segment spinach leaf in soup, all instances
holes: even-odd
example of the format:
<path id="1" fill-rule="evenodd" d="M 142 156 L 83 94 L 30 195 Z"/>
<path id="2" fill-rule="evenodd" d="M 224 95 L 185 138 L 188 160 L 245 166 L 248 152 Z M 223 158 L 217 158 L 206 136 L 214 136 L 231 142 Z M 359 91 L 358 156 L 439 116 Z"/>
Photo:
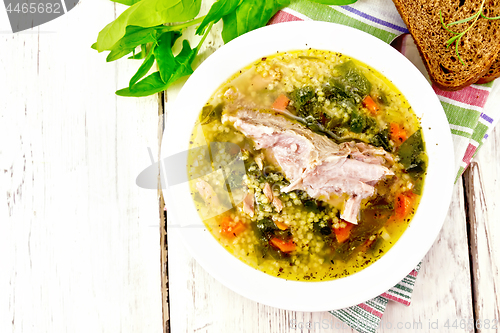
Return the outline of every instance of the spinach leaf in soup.
<path id="1" fill-rule="evenodd" d="M 400 162 L 408 173 L 414 178 L 419 176 L 424 173 L 426 169 L 425 152 L 425 148 L 422 136 L 422 131 L 420 129 L 415 132 L 406 140 L 403 143 L 399 148 L 397 153 L 400 159 Z"/>
<path id="2" fill-rule="evenodd" d="M 293 106 L 295 109 L 296 114 L 304 118 L 308 116 L 313 115 L 314 107 L 315 102 L 317 101 L 316 94 L 312 86 L 303 86 L 305 87 L 300 87 L 293 90 L 290 97 L 293 102 Z"/>
<path id="3" fill-rule="evenodd" d="M 340 245 L 336 250 L 336 258 L 345 261 L 352 257 L 351 256 L 359 251 L 362 245 L 368 241 L 372 235 L 376 234 L 385 224 L 391 215 L 391 211 L 386 209 L 374 208 L 370 207 L 361 211 L 360 223 L 354 227 L 348 240 Z"/>
<path id="4" fill-rule="evenodd" d="M 351 111 L 355 109 L 357 105 L 356 99 L 348 92 L 341 78 L 335 77 L 329 80 L 328 82 L 323 85 L 322 89 L 325 95 L 325 98 L 346 110 Z"/>
<path id="5" fill-rule="evenodd" d="M 220 103 L 219 104 L 215 106 L 215 107 L 210 104 L 205 105 L 202 110 L 199 117 L 199 121 L 201 125 L 206 125 L 214 121 L 220 121 L 223 109 L 223 105 L 224 104 Z"/>
<path id="6" fill-rule="evenodd" d="M 380 131 L 371 138 L 370 143 L 377 147 L 381 147 L 388 152 L 392 152 L 392 147 L 390 143 L 389 135 L 389 131 L 388 128 L 386 128 Z"/>
<path id="7" fill-rule="evenodd" d="M 355 98 L 356 103 L 360 103 L 363 99 L 366 96 L 370 93 L 372 86 L 368 79 L 365 76 L 357 67 L 353 61 L 350 60 L 336 66 L 335 68 L 340 75 L 338 78 L 338 84 L 343 87 L 344 92 L 351 97 Z"/>
<path id="8" fill-rule="evenodd" d="M 350 128 L 351 131 L 355 133 L 360 133 L 364 131 L 367 125 L 367 121 L 365 116 L 358 111 L 356 110 L 351 113 Z"/>
<path id="9" fill-rule="evenodd" d="M 321 220 L 313 223 L 313 226 L 314 230 L 323 236 L 328 236 L 332 234 L 332 225 L 330 221 L 323 219 Z"/>

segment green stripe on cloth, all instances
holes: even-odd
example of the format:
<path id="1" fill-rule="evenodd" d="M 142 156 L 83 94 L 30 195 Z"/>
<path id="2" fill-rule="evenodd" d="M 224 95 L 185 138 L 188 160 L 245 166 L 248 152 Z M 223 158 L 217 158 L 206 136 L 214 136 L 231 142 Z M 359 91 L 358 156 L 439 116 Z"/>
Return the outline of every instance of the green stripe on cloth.
<path id="1" fill-rule="evenodd" d="M 416 276 L 414 276 L 410 273 L 399 283 L 387 291 L 386 290 L 387 297 L 393 296 L 401 300 L 401 301 L 397 300 L 397 301 L 406 305 L 409 305 L 416 280 Z M 414 270 L 418 273 L 421 267 L 421 263 L 420 262 Z M 400 302 L 405 301 L 408 303 Z"/>
<path id="2" fill-rule="evenodd" d="M 408 293 L 404 293 L 396 290 L 400 288 L 395 287 L 397 286 L 397 285 L 390 289 L 390 292 L 391 294 L 401 298 L 408 299 L 409 299 L 409 295 Z"/>
<path id="3" fill-rule="evenodd" d="M 455 135 L 467 138 L 470 138 L 471 137 L 471 133 L 468 133 L 463 131 L 452 129 L 451 128 L 451 133 Z"/>
<path id="4" fill-rule="evenodd" d="M 405 282 L 409 284 L 413 284 L 416 279 L 417 278 L 410 275 L 407 276 L 407 277 L 403 279 L 403 282 Z"/>
<path id="5" fill-rule="evenodd" d="M 489 128 L 488 126 L 480 122 L 478 122 L 477 126 L 476 126 L 472 135 L 471 138 L 477 142 L 478 142 L 478 144 L 482 143 L 484 136 L 487 132 Z"/>
<path id="6" fill-rule="evenodd" d="M 365 303 L 369 305 L 378 311 L 382 312 L 385 311 L 385 307 L 386 309 L 387 302 L 381 304 L 380 300 L 374 301 L 373 299 L 368 301 Z"/>
<path id="7" fill-rule="evenodd" d="M 381 319 L 379 316 L 368 311 L 370 307 L 380 313 L 384 313 L 388 302 L 386 298 L 379 296 L 362 304 L 343 309 L 330 311 L 331 314 L 348 325 L 348 326 L 361 332 L 371 333 L 375 333 L 380 323 Z M 368 306 L 366 308 L 362 305 Z"/>
<path id="8" fill-rule="evenodd" d="M 465 169 L 463 168 L 465 167 L 460 166 L 459 170 L 455 179 L 455 184 L 461 176 Z"/>
<path id="9" fill-rule="evenodd" d="M 491 88 L 493 86 L 494 82 L 495 81 L 490 81 L 490 82 L 482 84 L 475 84 L 479 86 Z"/>
<path id="10" fill-rule="evenodd" d="M 441 101 L 444 110 L 447 118 L 450 124 L 466 127 L 473 129 L 476 125 L 479 119 L 481 112 L 475 110 L 464 108 L 445 102 Z"/>
<path id="11" fill-rule="evenodd" d="M 340 12 L 329 6 L 312 3 L 308 1 L 295 1 L 288 7 L 314 20 L 337 23 L 359 29 L 372 35 L 388 43 L 390 43 L 397 35 L 375 27 L 352 18 Z M 321 6 L 321 10 L 317 9 Z"/>

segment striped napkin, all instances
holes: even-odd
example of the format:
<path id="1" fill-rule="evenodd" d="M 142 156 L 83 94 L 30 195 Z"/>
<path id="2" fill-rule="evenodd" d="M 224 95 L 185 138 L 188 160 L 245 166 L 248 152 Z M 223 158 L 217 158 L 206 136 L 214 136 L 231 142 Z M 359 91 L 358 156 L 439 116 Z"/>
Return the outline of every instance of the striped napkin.
<path id="1" fill-rule="evenodd" d="M 426 71 L 415 46 L 404 23 L 391 0 L 359 0 L 354 4 L 346 6 L 328 6 L 309 2 L 305 0 L 294 1 L 289 7 L 277 12 L 275 16 L 270 20 L 269 24 L 292 21 L 314 20 L 338 23 L 353 27 L 371 34 L 390 44 L 401 35 L 408 34 L 401 37 L 397 48 L 428 78 Z M 484 106 L 494 84 L 490 83 L 481 85 L 472 85 L 459 91 L 451 92 L 444 91 L 432 86 L 442 105 L 450 125 L 455 151 L 456 181 L 461 176 L 477 152 L 500 117 L 500 109 L 490 110 L 485 114 Z M 406 278 L 389 290 L 375 298 L 358 305 L 339 310 L 330 311 L 330 313 L 361 333 L 374 333 L 378 327 L 389 300 L 395 301 L 409 306 L 414 285 L 420 267 L 420 263 Z"/>

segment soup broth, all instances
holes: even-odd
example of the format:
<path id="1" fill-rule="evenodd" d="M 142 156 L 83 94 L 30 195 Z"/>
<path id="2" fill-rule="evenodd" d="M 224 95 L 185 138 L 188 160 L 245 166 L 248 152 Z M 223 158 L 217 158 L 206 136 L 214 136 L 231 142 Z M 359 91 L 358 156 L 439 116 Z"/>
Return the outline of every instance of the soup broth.
<path id="1" fill-rule="evenodd" d="M 262 58 L 238 72 L 218 89 L 200 112 L 199 119 L 193 130 L 187 167 L 192 195 L 197 209 L 207 228 L 222 246 L 245 263 L 265 273 L 282 278 L 303 281 L 319 281 L 336 279 L 358 272 L 384 255 L 405 231 L 415 213 L 422 194 L 427 161 L 420 123 L 407 101 L 392 83 L 375 70 L 356 60 L 335 52 L 310 49 L 280 53 Z"/>

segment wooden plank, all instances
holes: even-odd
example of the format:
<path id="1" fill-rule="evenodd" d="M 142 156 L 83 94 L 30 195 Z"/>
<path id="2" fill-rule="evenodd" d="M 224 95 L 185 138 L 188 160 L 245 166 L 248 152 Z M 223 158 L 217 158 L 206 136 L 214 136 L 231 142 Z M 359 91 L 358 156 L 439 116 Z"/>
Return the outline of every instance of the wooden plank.
<path id="1" fill-rule="evenodd" d="M 500 227 L 498 220 L 500 209 L 498 202 L 500 195 L 500 167 L 498 163 L 500 156 L 500 132 L 497 128 L 492 134 L 483 148 L 465 175 L 468 200 L 471 256 L 472 265 L 475 319 L 478 324 L 478 332 L 491 332 L 493 325 L 492 321 L 495 321 L 496 328 L 500 330 Z"/>
<path id="2" fill-rule="evenodd" d="M 488 332 L 500 330 L 500 271 L 500 227 L 497 222 L 500 215 L 500 210 L 497 200 L 500 196 L 500 167 L 498 163 L 500 156 L 500 131 L 497 126 L 484 145 L 463 177 L 467 195 L 469 228 L 470 256 L 472 267 L 474 310 L 477 332 Z M 497 114 L 500 107 L 500 82 L 495 82 L 485 107 L 491 114 Z M 490 329 L 486 327 L 489 320 Z"/>
<path id="3" fill-rule="evenodd" d="M 462 183 L 460 179 L 455 186 L 451 204 L 441 232 L 430 250 L 423 260 L 420 272 L 418 276 L 412 299 L 412 304 L 408 307 L 395 303 L 390 302 L 383 319 L 387 323 L 411 323 L 415 322 L 423 324 L 423 331 L 435 331 L 428 326 L 437 324 L 440 332 L 474 332 L 470 329 L 459 330 L 451 326 L 455 320 L 468 319 L 473 317 L 470 270 L 469 263 L 464 196 Z M 386 327 L 379 332 L 389 332 L 394 330 Z M 449 327 L 444 327 L 448 319 Z"/>
<path id="4" fill-rule="evenodd" d="M 116 16 L 115 5 L 110 2 L 84 1 L 68 14 L 50 23 L 25 33 L 0 35 L 0 77 L 7 80 L 0 91 L 0 196 L 0 246 L 2 268 L 0 274 L 0 332 L 158 332 L 162 329 L 159 258 L 160 250 L 156 191 L 140 189 L 135 183 L 136 176 L 151 163 L 147 147 L 157 150 L 158 99 L 154 97 L 139 100 L 118 98 L 112 93 L 124 85 L 138 66 L 129 60 L 113 64 L 105 63 L 105 54 L 99 54 L 90 48 L 99 30 Z"/>
<path id="5" fill-rule="evenodd" d="M 162 184 L 159 178 L 158 185 L 159 208 L 160 222 L 160 237 L 161 256 L 160 260 L 161 264 L 161 281 L 162 289 L 161 287 L 162 301 L 162 311 L 163 333 L 170 333 L 170 300 L 168 260 L 168 252 L 167 229 L 167 218 L 164 199 L 162 191 Z M 160 104 L 159 112 L 158 131 L 158 147 L 161 147 L 163 136 L 165 113 L 163 99 Z M 159 148 L 158 153 L 158 161 L 161 161 L 161 151 Z M 164 99 L 164 94 L 161 92 L 160 98 Z"/>

